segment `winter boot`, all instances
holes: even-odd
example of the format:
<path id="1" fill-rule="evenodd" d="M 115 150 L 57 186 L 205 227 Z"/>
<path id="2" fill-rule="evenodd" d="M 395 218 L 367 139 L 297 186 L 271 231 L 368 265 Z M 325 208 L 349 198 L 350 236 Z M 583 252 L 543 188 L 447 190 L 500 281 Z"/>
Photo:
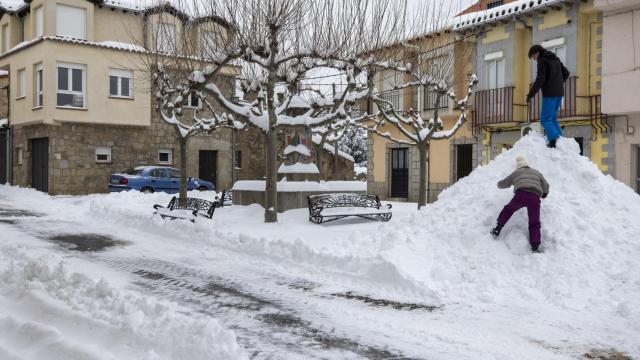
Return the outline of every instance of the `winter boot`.
<path id="1" fill-rule="evenodd" d="M 497 238 L 500 234 L 501 230 L 503 226 L 499 224 L 497 224 L 490 232 L 491 235 L 495 238 Z"/>
<path id="2" fill-rule="evenodd" d="M 547 145 L 548 148 L 556 148 L 556 143 L 558 138 L 551 140 Z"/>

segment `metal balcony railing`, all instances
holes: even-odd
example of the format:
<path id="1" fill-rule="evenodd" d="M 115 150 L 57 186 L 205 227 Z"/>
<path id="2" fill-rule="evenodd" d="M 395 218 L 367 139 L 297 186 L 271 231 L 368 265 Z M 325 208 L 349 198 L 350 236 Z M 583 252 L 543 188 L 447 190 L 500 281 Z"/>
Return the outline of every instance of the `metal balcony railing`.
<path id="1" fill-rule="evenodd" d="M 513 94 L 514 86 L 479 91 L 474 94 L 474 109 L 472 118 L 474 127 L 479 127 L 485 125 L 507 123 L 514 121 L 513 116 Z"/>
<path id="2" fill-rule="evenodd" d="M 577 104 L 579 98 L 576 93 L 576 83 L 577 77 L 573 76 L 568 78 L 564 85 L 564 95 L 561 107 L 557 116 L 559 118 L 566 118 L 578 116 L 588 116 L 592 115 L 591 112 L 582 114 L 578 114 L 578 108 Z M 527 109 L 530 121 L 539 121 L 541 112 L 542 102 L 542 93 L 539 91 L 530 102 Z"/>

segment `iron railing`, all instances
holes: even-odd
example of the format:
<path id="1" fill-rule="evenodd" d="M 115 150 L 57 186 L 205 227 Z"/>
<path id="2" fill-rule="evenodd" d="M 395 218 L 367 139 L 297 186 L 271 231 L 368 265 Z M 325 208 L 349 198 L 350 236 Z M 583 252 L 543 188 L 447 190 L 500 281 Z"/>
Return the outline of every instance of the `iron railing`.
<path id="1" fill-rule="evenodd" d="M 479 91 L 474 94 L 474 109 L 472 118 L 474 127 L 479 127 L 485 125 L 507 123 L 514 121 L 513 116 L 513 94 L 514 86 Z"/>
<path id="2" fill-rule="evenodd" d="M 474 96 L 474 104 L 472 117 L 474 128 L 490 125 L 514 122 L 539 121 L 541 113 L 542 101 L 541 91 L 537 93 L 526 106 L 523 98 L 521 104 L 515 103 L 513 99 L 514 86 L 501 88 L 478 91 Z M 558 114 L 559 119 L 575 117 L 582 117 L 592 119 L 595 127 L 605 132 L 609 131 L 605 116 L 601 110 L 601 95 L 577 96 L 577 77 L 571 76 L 564 84 L 564 95 L 561 107 Z M 514 117 L 514 107 L 526 107 L 526 118 L 521 119 Z"/>
<path id="3" fill-rule="evenodd" d="M 578 114 L 578 105 L 577 107 L 578 98 L 576 94 L 576 83 L 577 77 L 573 76 L 568 78 L 564 85 L 564 95 L 561 107 L 557 116 L 559 118 L 564 118 L 573 117 L 581 115 L 590 116 L 594 113 L 591 112 L 587 114 Z M 530 121 L 539 121 L 540 119 L 542 103 L 542 95 L 540 91 L 531 99 L 527 109 Z"/>

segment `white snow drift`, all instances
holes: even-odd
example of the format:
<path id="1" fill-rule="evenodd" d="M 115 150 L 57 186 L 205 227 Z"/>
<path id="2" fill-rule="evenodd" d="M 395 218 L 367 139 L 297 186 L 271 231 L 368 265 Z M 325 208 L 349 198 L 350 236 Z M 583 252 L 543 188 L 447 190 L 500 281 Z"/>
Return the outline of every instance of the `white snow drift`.
<path id="1" fill-rule="evenodd" d="M 167 203 L 172 195 L 160 194 L 121 193 L 75 197 L 51 197 L 30 190 L 0 186 L 0 201 L 46 213 L 47 218 L 60 221 L 59 228 L 50 223 L 39 231 L 61 232 L 69 221 L 81 222 L 95 233 L 107 233 L 133 244 L 118 251 L 119 256 L 151 256 L 175 261 L 188 258 L 190 262 L 206 268 L 207 253 L 230 252 L 246 267 L 254 262 L 278 271 L 283 278 L 309 281 L 318 285 L 293 301 L 325 314 L 322 320 L 338 328 L 352 329 L 363 340 L 401 350 L 405 356 L 444 359 L 571 359 L 594 349 L 615 349 L 636 357 L 640 356 L 640 234 L 640 196 L 625 185 L 601 173 L 588 158 L 580 156 L 577 143 L 570 139 L 561 139 L 557 149 L 546 149 L 544 137 L 534 134 L 519 141 L 514 147 L 443 192 L 437 202 L 417 211 L 415 204 L 394 203 L 392 220 L 388 224 L 348 219 L 317 226 L 308 222 L 307 208 L 285 212 L 277 224 L 263 224 L 262 209 L 257 205 L 216 209 L 213 221 L 200 218 L 197 222 L 165 221 L 151 216 L 153 203 Z M 55 262 L 44 267 L 37 261 L 3 250 L 3 261 L 4 274 L 0 283 L 0 339 L 14 339 L 20 327 L 41 341 L 28 343 L 35 352 L 51 339 L 64 339 L 61 344 L 94 354 L 106 344 L 84 338 L 76 344 L 64 329 L 79 319 L 98 325 L 98 332 L 133 334 L 138 346 L 127 343 L 128 336 L 107 336 L 117 355 L 125 348 L 149 349 L 162 358 L 179 358 L 186 347 L 195 348 L 212 341 L 222 347 L 199 349 L 242 356 L 231 336 L 214 321 L 196 321 L 173 310 L 157 311 L 143 295 L 126 295 L 96 281 L 78 275 L 60 274 Z M 515 157 L 522 153 L 532 167 L 542 171 L 550 184 L 550 195 L 543 201 L 541 210 L 543 254 L 529 253 L 526 210 L 516 213 L 497 240 L 488 235 L 500 210 L 512 198 L 512 191 L 497 189 L 496 182 L 515 169 Z M 397 311 L 371 307 L 367 315 L 355 314 L 350 301 L 326 300 L 326 293 L 347 291 L 372 297 L 442 306 L 434 313 Z M 205 337 L 195 336 L 199 331 L 187 331 L 173 343 L 165 343 L 150 334 L 180 333 L 188 324 L 196 329 L 209 329 Z M 37 317 L 35 302 L 58 305 L 57 318 Z M 0 224 L 0 244 L 19 242 L 5 225 Z M 12 341 L 0 341 L 0 349 L 17 357 Z M 169 313 L 163 318 L 151 320 L 159 313 Z M 155 357 L 139 351 L 139 358 Z M 214 196 L 195 192 L 193 196 Z M 171 304 L 157 305 L 171 310 Z"/>

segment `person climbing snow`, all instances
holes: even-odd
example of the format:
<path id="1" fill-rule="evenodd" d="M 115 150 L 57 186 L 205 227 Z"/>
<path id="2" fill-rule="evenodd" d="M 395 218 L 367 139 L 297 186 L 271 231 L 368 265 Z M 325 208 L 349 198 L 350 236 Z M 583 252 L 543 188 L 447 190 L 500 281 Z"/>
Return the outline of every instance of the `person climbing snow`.
<path id="1" fill-rule="evenodd" d="M 496 227 L 491 230 L 491 234 L 495 237 L 498 237 L 502 229 L 514 213 L 523 207 L 527 208 L 529 224 L 529 239 L 532 252 L 539 252 L 539 248 L 541 243 L 541 232 L 540 211 L 541 197 L 546 198 L 549 192 L 549 185 L 543 175 L 538 171 L 530 167 L 525 159 L 522 155 L 518 155 L 516 159 L 516 170 L 504 179 L 498 182 L 497 186 L 501 189 L 505 189 L 514 186 L 514 196 L 510 202 L 505 206 L 499 215 Z"/>
<path id="2" fill-rule="evenodd" d="M 539 90 L 542 90 L 542 108 L 540 116 L 540 121 L 544 128 L 548 139 L 548 147 L 554 148 L 559 137 L 563 134 L 557 119 L 557 115 L 562 103 L 562 99 L 564 95 L 564 82 L 569 78 L 569 71 L 562 63 L 560 59 L 552 52 L 544 49 L 541 45 L 534 45 L 530 49 L 528 54 L 529 58 L 537 61 L 537 72 L 536 79 L 531 88 L 527 96 L 527 103 L 529 103 Z"/>

